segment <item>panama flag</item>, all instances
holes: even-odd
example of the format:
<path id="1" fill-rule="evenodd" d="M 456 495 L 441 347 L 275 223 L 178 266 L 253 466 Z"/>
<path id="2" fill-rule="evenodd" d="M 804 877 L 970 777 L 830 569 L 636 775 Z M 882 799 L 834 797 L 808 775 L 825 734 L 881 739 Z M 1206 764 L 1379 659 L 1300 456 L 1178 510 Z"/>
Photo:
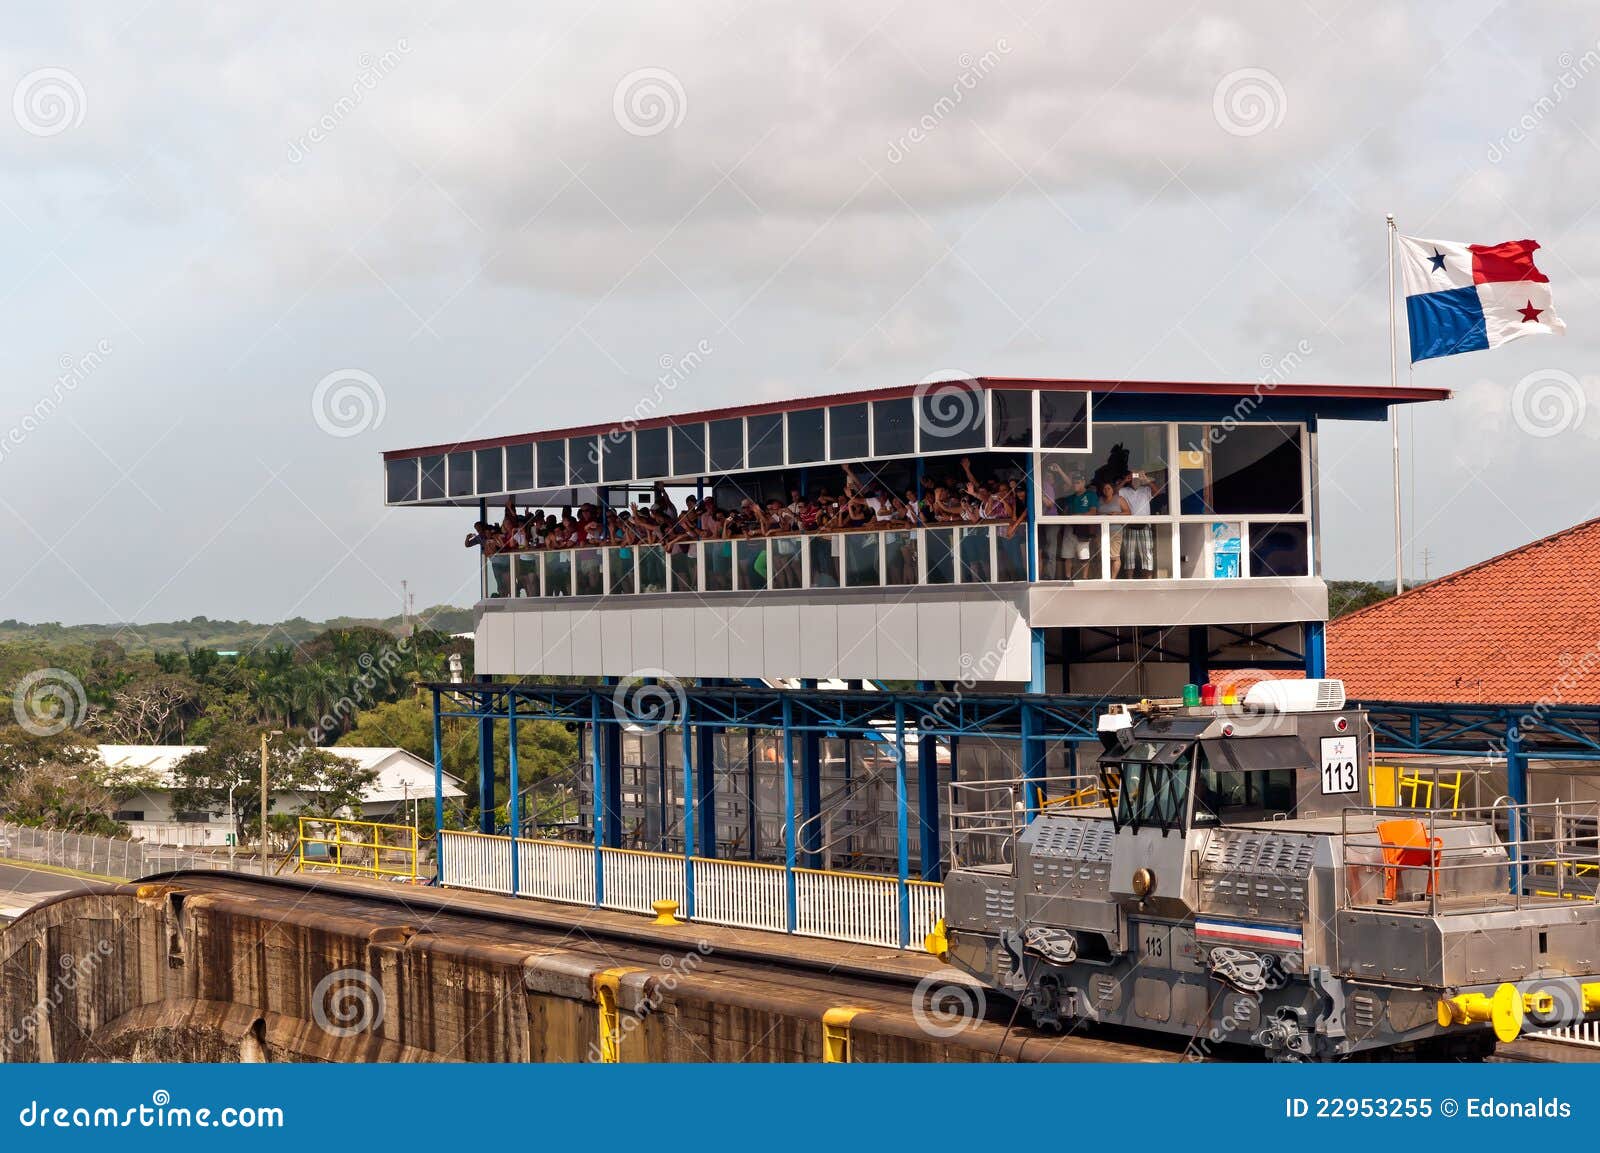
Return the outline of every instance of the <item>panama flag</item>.
<path id="1" fill-rule="evenodd" d="M 1525 335 L 1563 333 L 1566 325 L 1555 314 L 1549 281 L 1534 265 L 1533 254 L 1540 246 L 1536 241 L 1523 239 L 1488 246 L 1400 237 L 1412 362 L 1498 346 Z"/>

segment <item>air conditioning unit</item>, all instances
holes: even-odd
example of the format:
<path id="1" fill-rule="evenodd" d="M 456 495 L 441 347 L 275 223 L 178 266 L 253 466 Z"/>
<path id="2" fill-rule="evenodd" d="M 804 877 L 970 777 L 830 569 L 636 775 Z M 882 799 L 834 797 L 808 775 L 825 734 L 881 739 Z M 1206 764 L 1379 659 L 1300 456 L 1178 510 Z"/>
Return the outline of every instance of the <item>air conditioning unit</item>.
<path id="1" fill-rule="evenodd" d="M 1243 703 L 1247 707 L 1275 710 L 1281 712 L 1305 712 L 1343 709 L 1347 703 L 1343 681 L 1335 679 L 1313 679 L 1293 680 L 1283 679 L 1259 681 L 1247 691 Z"/>

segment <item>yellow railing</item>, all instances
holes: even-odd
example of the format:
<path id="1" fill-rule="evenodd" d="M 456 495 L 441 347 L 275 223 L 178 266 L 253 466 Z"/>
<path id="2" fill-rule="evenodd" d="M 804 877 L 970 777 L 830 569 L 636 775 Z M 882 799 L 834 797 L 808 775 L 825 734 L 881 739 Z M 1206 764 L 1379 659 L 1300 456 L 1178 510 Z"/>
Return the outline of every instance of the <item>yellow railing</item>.
<path id="1" fill-rule="evenodd" d="M 324 870 L 383 878 L 417 879 L 418 835 L 415 826 L 332 818 L 314 818 L 300 817 L 297 871 Z"/>

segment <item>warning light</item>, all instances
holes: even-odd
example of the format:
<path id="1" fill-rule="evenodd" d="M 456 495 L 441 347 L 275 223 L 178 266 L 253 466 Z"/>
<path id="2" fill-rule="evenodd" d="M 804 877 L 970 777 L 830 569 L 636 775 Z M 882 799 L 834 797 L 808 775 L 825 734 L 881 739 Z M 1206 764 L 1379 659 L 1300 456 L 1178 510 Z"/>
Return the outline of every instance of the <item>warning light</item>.
<path id="1" fill-rule="evenodd" d="M 1195 684 L 1191 683 L 1183 686 L 1183 705 L 1186 707 L 1193 707 L 1198 706 L 1201 702 L 1200 688 Z"/>
<path id="2" fill-rule="evenodd" d="M 1214 706 L 1217 702 L 1217 689 L 1215 685 L 1208 683 L 1200 687 L 1200 703 L 1204 706 Z"/>

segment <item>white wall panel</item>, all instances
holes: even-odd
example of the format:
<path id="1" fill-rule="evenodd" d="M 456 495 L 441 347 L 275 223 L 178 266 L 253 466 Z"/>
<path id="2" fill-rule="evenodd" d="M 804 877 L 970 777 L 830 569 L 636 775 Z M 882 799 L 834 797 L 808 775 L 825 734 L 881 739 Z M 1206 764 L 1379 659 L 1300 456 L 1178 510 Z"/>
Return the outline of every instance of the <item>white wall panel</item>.
<path id="1" fill-rule="evenodd" d="M 916 606 L 910 603 L 881 605 L 878 612 L 877 647 L 877 677 L 900 680 L 922 678 L 919 660 L 918 625 Z"/>
<path id="2" fill-rule="evenodd" d="M 825 679 L 837 676 L 838 662 L 837 608 L 834 604 L 800 605 L 800 667 L 798 675 L 802 677 Z"/>
<path id="3" fill-rule="evenodd" d="M 768 679 L 787 679 L 799 676 L 802 665 L 800 635 L 800 608 L 796 605 L 775 605 L 762 611 L 763 636 L 761 640 L 762 676 Z"/>
<path id="4" fill-rule="evenodd" d="M 877 676 L 877 643 L 876 632 L 881 605 L 869 603 L 845 603 L 838 606 L 838 676 L 847 679 L 870 678 Z"/>
<path id="5" fill-rule="evenodd" d="M 654 608 L 635 608 L 628 611 L 632 638 L 632 657 L 636 671 L 646 669 L 660 669 L 667 668 L 663 640 L 662 610 Z"/>
<path id="6" fill-rule="evenodd" d="M 765 676 L 765 661 L 763 657 L 764 634 L 763 619 L 770 610 L 760 606 L 731 606 L 724 611 L 727 628 L 727 650 L 729 657 L 729 676 L 743 678 L 759 678 Z"/>
<path id="7" fill-rule="evenodd" d="M 475 671 L 511 671 L 516 669 L 516 656 L 514 626 L 509 616 L 505 614 L 486 614 L 485 621 L 493 621 L 492 627 L 479 630 L 475 640 L 475 656 L 483 663 L 475 665 Z"/>
<path id="8" fill-rule="evenodd" d="M 542 672 L 544 614 L 535 612 L 498 614 L 503 618 L 514 623 L 516 651 L 516 662 L 512 671 L 524 675 Z"/>
<path id="9" fill-rule="evenodd" d="M 547 613 L 543 628 L 543 658 L 545 665 L 540 672 L 550 675 L 573 675 L 572 660 L 571 613 L 563 609 Z"/>
<path id="10" fill-rule="evenodd" d="M 960 657 L 962 652 L 960 606 L 956 601 L 922 602 L 917 604 L 918 640 L 919 659 L 924 669 L 960 669 Z M 921 675 L 927 679 L 956 679 L 960 674 L 946 675 L 925 672 Z"/>
<path id="11" fill-rule="evenodd" d="M 632 629 L 631 620 L 635 610 L 596 612 L 600 626 L 603 664 L 600 674 L 605 674 L 614 669 L 624 669 L 628 673 L 636 671 L 640 666 L 632 652 Z"/>
<path id="12" fill-rule="evenodd" d="M 694 610 L 689 607 L 673 607 L 660 609 L 663 650 L 663 659 L 658 666 L 680 676 L 694 676 L 696 664 L 695 623 Z"/>
<path id="13" fill-rule="evenodd" d="M 975 600 L 962 603 L 960 608 L 962 653 L 961 662 L 963 670 L 970 670 L 970 675 L 979 680 L 997 679 L 1004 667 L 1005 647 L 1009 642 L 1008 614 L 1015 615 L 1015 610 L 1007 603 L 990 600 Z"/>
<path id="14" fill-rule="evenodd" d="M 568 612 L 570 622 L 572 675 L 583 676 L 603 675 L 604 667 L 602 656 L 602 641 L 599 611 L 592 608 L 584 608 Z"/>
<path id="15" fill-rule="evenodd" d="M 729 637 L 724 609 L 699 606 L 686 610 L 693 613 L 695 646 L 694 675 L 701 677 L 726 677 L 732 675 L 729 671 Z"/>

